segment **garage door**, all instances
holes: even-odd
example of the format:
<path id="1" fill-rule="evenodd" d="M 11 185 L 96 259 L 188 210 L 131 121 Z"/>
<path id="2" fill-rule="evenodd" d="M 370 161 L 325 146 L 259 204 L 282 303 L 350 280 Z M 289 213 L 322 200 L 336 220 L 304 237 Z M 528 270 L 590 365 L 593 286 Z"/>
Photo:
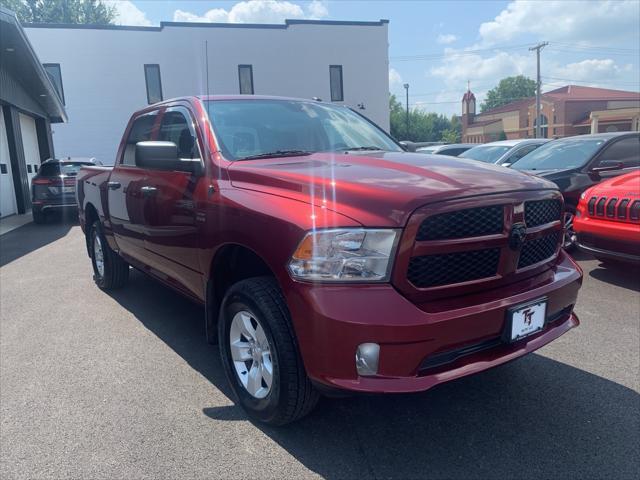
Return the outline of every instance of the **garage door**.
<path id="1" fill-rule="evenodd" d="M 2 108 L 0 106 L 0 218 L 17 213 L 17 207 L 10 161 L 7 137 Z"/>
<path id="2" fill-rule="evenodd" d="M 40 156 L 37 137 L 37 133 L 35 120 L 33 118 L 23 114 L 19 114 L 20 124 L 26 165 L 27 175 L 29 182 L 29 187 L 31 184 L 31 179 L 35 176 L 40 165 Z"/>

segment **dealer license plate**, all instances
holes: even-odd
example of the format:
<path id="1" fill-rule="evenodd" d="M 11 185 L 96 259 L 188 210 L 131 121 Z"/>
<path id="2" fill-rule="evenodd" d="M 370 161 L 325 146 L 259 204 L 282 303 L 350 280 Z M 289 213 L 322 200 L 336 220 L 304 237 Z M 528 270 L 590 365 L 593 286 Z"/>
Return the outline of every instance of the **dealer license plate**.
<path id="1" fill-rule="evenodd" d="M 511 330 L 509 339 L 512 341 L 516 341 L 533 334 L 543 329 L 545 324 L 547 302 L 546 299 L 540 299 L 533 302 L 530 302 L 525 305 L 518 306 L 510 310 L 511 319 L 510 323 Z"/>

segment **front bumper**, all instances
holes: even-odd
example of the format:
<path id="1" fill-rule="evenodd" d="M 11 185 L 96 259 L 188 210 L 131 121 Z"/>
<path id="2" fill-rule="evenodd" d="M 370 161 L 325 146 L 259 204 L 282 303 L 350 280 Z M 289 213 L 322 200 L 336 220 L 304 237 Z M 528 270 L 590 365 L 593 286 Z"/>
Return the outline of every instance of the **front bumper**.
<path id="1" fill-rule="evenodd" d="M 390 285 L 362 285 L 322 286 L 293 282 L 284 288 L 307 374 L 317 384 L 332 389 L 366 392 L 412 392 L 426 390 L 438 384 L 487 369 L 525 355 L 550 342 L 580 323 L 572 311 L 582 279 L 582 271 L 567 254 L 560 253 L 557 266 L 535 277 L 488 291 L 417 305 L 410 302 Z M 500 341 L 509 307 L 547 296 L 547 323 L 542 331 L 515 343 L 508 344 Z M 373 342 L 380 344 L 378 375 L 370 377 L 358 376 L 355 364 L 355 354 L 358 344 Z"/>

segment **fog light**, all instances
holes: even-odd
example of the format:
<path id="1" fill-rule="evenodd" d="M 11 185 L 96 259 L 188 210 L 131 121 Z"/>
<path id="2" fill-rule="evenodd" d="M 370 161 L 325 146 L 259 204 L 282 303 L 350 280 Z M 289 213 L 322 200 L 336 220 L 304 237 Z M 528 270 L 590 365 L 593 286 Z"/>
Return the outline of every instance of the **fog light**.
<path id="1" fill-rule="evenodd" d="M 375 343 L 363 343 L 358 346 L 355 357 L 357 370 L 358 374 L 362 376 L 369 376 L 376 375 L 378 370 L 380 346 Z"/>

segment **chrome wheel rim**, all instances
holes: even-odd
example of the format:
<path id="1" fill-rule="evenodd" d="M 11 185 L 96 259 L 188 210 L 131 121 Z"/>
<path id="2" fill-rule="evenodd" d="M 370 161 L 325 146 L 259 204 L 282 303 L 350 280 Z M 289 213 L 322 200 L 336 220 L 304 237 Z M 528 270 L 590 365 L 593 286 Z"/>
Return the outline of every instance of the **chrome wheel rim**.
<path id="1" fill-rule="evenodd" d="M 253 397 L 259 399 L 265 398 L 271 390 L 273 378 L 273 365 L 271 355 L 271 348 L 263 328 L 254 315 L 247 311 L 240 311 L 234 315 L 231 324 L 229 338 L 230 351 L 235 371 L 240 382 L 247 392 Z"/>
<path id="2" fill-rule="evenodd" d="M 98 273 L 100 277 L 104 277 L 104 255 L 100 239 L 97 233 L 94 237 L 94 242 L 93 249 L 95 266 Z"/>
<path id="3" fill-rule="evenodd" d="M 573 231 L 574 214 L 570 212 L 565 212 L 564 219 L 564 238 L 563 247 L 566 248 L 570 247 L 575 244 L 576 240 L 576 235 L 574 229 Z"/>

